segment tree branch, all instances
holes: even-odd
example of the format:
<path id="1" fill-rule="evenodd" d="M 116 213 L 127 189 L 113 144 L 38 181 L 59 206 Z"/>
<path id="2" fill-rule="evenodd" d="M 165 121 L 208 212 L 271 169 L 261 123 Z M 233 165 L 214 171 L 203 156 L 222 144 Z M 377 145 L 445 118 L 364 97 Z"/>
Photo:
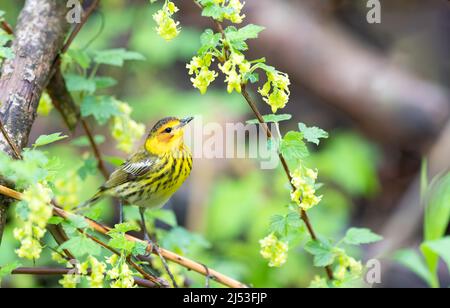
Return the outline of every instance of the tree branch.
<path id="1" fill-rule="evenodd" d="M 234 288 L 247 288 L 246 285 L 212 269 L 206 270 L 204 265 L 195 261 L 188 259 L 168 250 L 161 248 L 159 248 L 161 254 L 165 259 L 178 264 L 182 266 L 205 276 L 207 275 L 212 279 L 226 286 Z M 108 236 L 108 232 L 113 228 L 111 228 L 88 218 L 84 218 L 91 228 L 101 234 Z M 18 200 L 22 200 L 22 195 L 21 193 L 1 185 L 0 186 L 0 194 Z M 127 239 L 131 241 L 143 243 L 147 245 L 147 250 L 154 254 L 156 253 L 152 246 L 145 241 L 137 238 L 130 235 L 126 235 Z M 71 214 L 58 207 L 52 205 L 55 214 L 65 219 L 69 218 Z"/>
<path id="2" fill-rule="evenodd" d="M 12 271 L 12 274 L 17 275 L 64 275 L 73 273 L 74 269 L 68 268 L 61 268 L 39 267 L 21 267 Z M 153 282 L 143 279 L 139 277 L 133 277 L 136 284 L 142 287 L 154 288 L 157 286 Z M 88 273 L 90 276 L 91 271 L 88 269 Z"/>
<path id="3" fill-rule="evenodd" d="M 12 47 L 15 57 L 4 62 L 0 79 L 0 119 L 12 142 L 19 150 L 28 144 L 28 137 L 35 119 L 38 103 L 43 90 L 47 85 L 51 72 L 54 60 L 63 44 L 65 35 L 68 29 L 68 24 L 65 19 L 66 7 L 64 2 L 55 0 L 27 0 L 19 16 L 16 34 Z M 9 201 L 1 198 L 0 203 L 0 240 L 6 221 L 6 207 Z M 8 141 L 0 133 L 0 150 L 5 152 L 11 156 L 16 152 Z"/>

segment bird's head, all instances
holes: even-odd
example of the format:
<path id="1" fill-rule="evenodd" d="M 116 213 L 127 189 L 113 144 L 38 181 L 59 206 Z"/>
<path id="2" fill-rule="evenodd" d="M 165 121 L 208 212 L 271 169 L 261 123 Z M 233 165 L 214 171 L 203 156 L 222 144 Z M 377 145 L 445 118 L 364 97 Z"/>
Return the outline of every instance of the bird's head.
<path id="1" fill-rule="evenodd" d="M 151 130 L 146 140 L 145 144 L 145 148 L 149 153 L 157 155 L 161 155 L 170 152 L 175 151 L 180 148 L 183 144 L 183 140 L 184 130 L 185 126 L 194 118 L 192 117 L 188 117 L 181 119 L 174 117 L 167 117 L 158 121 Z"/>

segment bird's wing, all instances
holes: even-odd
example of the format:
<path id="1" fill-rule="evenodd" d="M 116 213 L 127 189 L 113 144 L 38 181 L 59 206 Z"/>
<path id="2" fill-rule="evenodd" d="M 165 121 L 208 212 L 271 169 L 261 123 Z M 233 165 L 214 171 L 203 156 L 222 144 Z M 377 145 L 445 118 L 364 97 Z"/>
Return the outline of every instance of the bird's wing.
<path id="1" fill-rule="evenodd" d="M 150 171 L 158 158 L 155 156 L 151 156 L 145 152 L 138 152 L 121 165 L 120 167 L 111 174 L 107 182 L 103 185 L 103 189 L 109 189 L 123 184 L 129 181 L 131 181 L 145 174 Z"/>

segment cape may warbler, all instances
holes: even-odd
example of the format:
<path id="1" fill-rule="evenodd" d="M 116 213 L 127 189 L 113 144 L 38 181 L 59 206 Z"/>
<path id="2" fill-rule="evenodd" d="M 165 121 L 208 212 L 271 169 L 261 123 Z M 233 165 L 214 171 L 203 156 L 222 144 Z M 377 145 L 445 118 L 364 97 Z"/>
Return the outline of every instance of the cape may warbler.
<path id="1" fill-rule="evenodd" d="M 179 188 L 190 174 L 192 167 L 192 156 L 190 151 L 183 141 L 184 127 L 194 118 L 190 117 L 182 119 L 171 117 L 166 117 L 157 122 L 148 135 L 143 146 L 116 170 L 112 173 L 107 181 L 101 186 L 96 194 L 82 205 L 82 207 L 89 206 L 105 196 L 117 197 L 121 203 L 120 219 L 122 223 L 122 202 L 140 207 L 141 218 L 146 238 L 150 240 L 146 231 L 144 214 L 146 209 L 162 207 Z"/>

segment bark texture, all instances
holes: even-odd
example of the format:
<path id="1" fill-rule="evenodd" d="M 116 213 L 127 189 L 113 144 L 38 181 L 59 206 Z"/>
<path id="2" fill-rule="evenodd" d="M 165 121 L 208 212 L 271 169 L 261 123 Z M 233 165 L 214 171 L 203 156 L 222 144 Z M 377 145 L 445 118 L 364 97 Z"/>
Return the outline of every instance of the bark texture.
<path id="1" fill-rule="evenodd" d="M 52 74 L 55 60 L 63 44 L 65 36 L 70 26 L 65 19 L 66 9 L 65 1 L 57 0 L 27 0 L 19 16 L 12 47 L 15 55 L 13 59 L 5 61 L 3 65 L 0 80 L 0 118 L 10 137 L 19 148 L 27 147 L 29 134 L 36 116 L 36 112 L 41 94 L 46 87 Z M 6 218 L 6 210 L 9 200 L 0 197 L 0 241 L 3 231 Z M 0 150 L 5 152 L 12 156 L 12 151 L 4 137 L 0 134 Z"/>

